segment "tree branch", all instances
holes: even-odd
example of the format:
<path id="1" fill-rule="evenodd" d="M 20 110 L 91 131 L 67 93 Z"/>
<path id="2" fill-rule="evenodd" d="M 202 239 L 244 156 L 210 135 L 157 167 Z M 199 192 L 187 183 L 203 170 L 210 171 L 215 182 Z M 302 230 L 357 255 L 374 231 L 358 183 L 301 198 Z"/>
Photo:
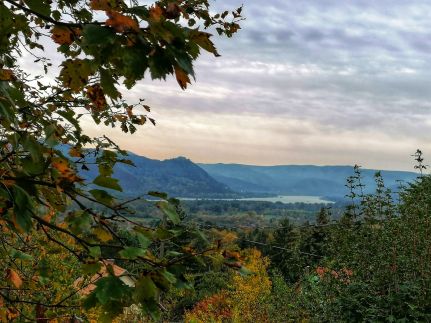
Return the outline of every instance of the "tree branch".
<path id="1" fill-rule="evenodd" d="M 12 0 L 4 0 L 4 1 L 9 3 L 14 6 L 24 11 L 25 12 L 36 16 L 47 22 L 49 22 L 56 25 L 59 25 L 73 28 L 74 27 L 81 27 L 87 24 L 81 23 L 71 23 L 60 21 L 58 21 L 50 17 L 37 12 L 23 5 Z M 99 22 L 95 21 L 96 22 L 86 23 L 88 24 L 101 25 L 105 24 L 103 22 Z"/>

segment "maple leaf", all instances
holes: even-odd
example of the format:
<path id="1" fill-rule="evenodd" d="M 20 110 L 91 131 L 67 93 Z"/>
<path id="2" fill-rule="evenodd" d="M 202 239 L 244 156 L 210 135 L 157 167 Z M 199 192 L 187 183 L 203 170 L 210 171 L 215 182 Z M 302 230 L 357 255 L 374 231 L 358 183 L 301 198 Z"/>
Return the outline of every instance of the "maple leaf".
<path id="1" fill-rule="evenodd" d="M 96 112 L 101 112 L 107 105 L 106 99 L 103 90 L 99 84 L 94 84 L 96 85 L 88 86 L 87 89 L 87 97 L 91 100 L 94 105 L 93 111 Z"/>
<path id="2" fill-rule="evenodd" d="M 150 19 L 156 22 L 159 22 L 161 19 L 164 13 L 164 11 L 160 6 L 156 5 L 150 8 L 149 13 Z"/>
<path id="3" fill-rule="evenodd" d="M 51 31 L 51 37 L 55 43 L 62 45 L 64 44 L 69 45 L 73 42 L 75 37 L 74 33 L 71 28 L 69 28 L 65 26 L 54 26 Z"/>
<path id="4" fill-rule="evenodd" d="M 107 27 L 108 26 L 112 27 L 116 32 L 123 33 L 127 31 L 134 31 L 138 32 L 139 30 L 139 26 L 137 22 L 133 19 L 130 17 L 123 15 L 122 14 L 115 11 L 107 11 L 107 16 L 108 14 L 109 19 L 107 19 L 105 23 Z"/>
<path id="5" fill-rule="evenodd" d="M 182 10 L 181 9 L 176 3 L 172 2 L 170 3 L 169 3 L 164 13 L 164 16 L 168 19 L 175 19 L 179 17 L 181 13 Z"/>
<path id="6" fill-rule="evenodd" d="M 70 59 L 65 61 L 62 65 L 63 67 L 60 73 L 60 78 L 65 86 L 70 88 L 74 92 L 79 92 L 84 86 L 87 82 L 89 77 L 93 72 L 92 69 L 93 67 L 88 59 L 83 59 L 85 60 L 80 59 L 70 60 Z"/>
<path id="7" fill-rule="evenodd" d="M 14 79 L 15 78 L 13 73 L 12 70 L 8 69 L 0 69 L 0 81 L 9 81 Z"/>
<path id="8" fill-rule="evenodd" d="M 199 46 L 205 50 L 213 54 L 215 55 L 213 56 L 219 57 L 220 55 L 215 47 L 213 42 L 210 40 L 211 34 L 194 30 L 194 31 L 191 35 L 191 40 L 193 41 Z"/>
<path id="9" fill-rule="evenodd" d="M 78 147 L 71 147 L 69 151 L 69 155 L 72 157 L 76 157 L 80 158 L 85 156 L 82 153 L 81 149 Z"/>
<path id="10" fill-rule="evenodd" d="M 77 176 L 74 170 L 69 167 L 69 164 L 65 159 L 57 157 L 52 159 L 53 160 L 51 164 L 53 168 L 57 170 L 59 174 L 59 180 L 66 180 L 70 182 L 75 182 L 82 181 L 82 179 Z"/>
<path id="11" fill-rule="evenodd" d="M 189 77 L 185 72 L 184 70 L 177 66 L 175 66 L 175 75 L 178 83 L 183 90 L 185 90 L 187 87 L 187 83 L 191 84 L 190 78 Z"/>
<path id="12" fill-rule="evenodd" d="M 16 288 L 20 288 L 23 282 L 21 278 L 17 272 L 10 268 L 6 270 L 6 279 L 12 283 Z"/>

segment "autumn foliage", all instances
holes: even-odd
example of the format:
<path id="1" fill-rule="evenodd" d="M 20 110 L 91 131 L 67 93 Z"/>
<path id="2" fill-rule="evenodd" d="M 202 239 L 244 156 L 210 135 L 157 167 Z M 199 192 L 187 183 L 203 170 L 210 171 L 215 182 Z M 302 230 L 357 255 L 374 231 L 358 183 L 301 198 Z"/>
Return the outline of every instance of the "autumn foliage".
<path id="1" fill-rule="evenodd" d="M 196 304 L 192 311 L 186 313 L 186 322 L 227 322 L 231 321 L 236 322 L 252 322 L 256 320 L 259 322 L 269 322 L 268 311 L 268 299 L 271 292 L 271 282 L 267 272 L 269 263 L 267 258 L 262 257 L 261 253 L 255 249 L 249 249 L 241 252 L 240 258 L 246 267 L 250 272 L 244 275 L 237 272 L 232 271 L 232 286 L 230 291 L 224 290 L 203 300 Z"/>
<path id="2" fill-rule="evenodd" d="M 82 1 L 78 0 L 43 1 L 39 0 L 0 0 L 0 273 L 4 274 L 0 288 L 0 320 L 34 321 L 38 317 L 42 320 L 89 318 L 88 314 L 98 313 L 97 320 L 111 321 L 133 305 L 146 317 L 159 318 L 161 294 L 174 287 L 187 286 L 184 275 L 197 261 L 202 265 L 210 253 L 223 248 L 219 245 L 212 245 L 197 228 L 185 228 L 179 201 L 159 192 L 149 192 L 149 196 L 158 199 L 157 205 L 161 222 L 148 226 L 129 219 L 133 213 L 130 202 L 143 197 L 120 200 L 121 185 L 113 175 L 117 162 L 133 166 L 126 153 L 102 131 L 92 138 L 83 129 L 83 123 L 96 130 L 101 125 L 120 128 L 124 133 L 135 133 L 138 127 L 155 121 L 150 115 L 150 108 L 142 98 L 135 102 L 125 101 L 122 91 L 131 89 L 144 78 L 164 80 L 174 76 L 183 90 L 195 76 L 193 65 L 203 51 L 219 56 L 211 38 L 210 29 L 220 35 L 230 37 L 238 30 L 242 8 L 221 14 L 211 12 L 209 1 L 160 1 L 144 6 L 137 1 L 103 0 Z M 100 271 L 100 263 L 113 258 L 133 273 L 133 284 L 128 285 L 112 272 L 94 283 L 93 292 L 84 297 L 73 283 L 78 278 L 87 281 Z"/>

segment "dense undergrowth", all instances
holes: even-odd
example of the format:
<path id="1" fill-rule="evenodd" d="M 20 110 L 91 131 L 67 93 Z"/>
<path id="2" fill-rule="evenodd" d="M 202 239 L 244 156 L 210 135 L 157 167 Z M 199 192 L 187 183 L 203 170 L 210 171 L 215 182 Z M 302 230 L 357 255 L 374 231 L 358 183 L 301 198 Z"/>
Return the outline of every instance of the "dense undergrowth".
<path id="1" fill-rule="evenodd" d="M 275 229 L 260 229 L 231 232 L 212 229 L 212 234 L 218 234 L 220 239 L 228 239 L 232 250 L 238 250 L 234 257 L 246 265 L 253 274 L 243 276 L 233 270 L 215 266 L 202 273 L 190 276 L 195 284 L 195 290 L 189 294 L 169 295 L 169 310 L 164 314 L 167 321 L 184 319 L 189 322 L 357 322 L 426 322 L 431 320 L 431 213 L 431 175 L 421 176 L 414 183 L 406 184 L 396 193 L 386 189 L 380 174 L 376 174 L 377 189 L 374 194 L 362 194 L 361 178 L 359 169 L 349 181 L 352 203 L 339 220 L 332 221 L 329 209 L 324 209 L 317 215 L 315 223 L 298 226 L 293 225 L 287 220 L 282 220 Z"/>

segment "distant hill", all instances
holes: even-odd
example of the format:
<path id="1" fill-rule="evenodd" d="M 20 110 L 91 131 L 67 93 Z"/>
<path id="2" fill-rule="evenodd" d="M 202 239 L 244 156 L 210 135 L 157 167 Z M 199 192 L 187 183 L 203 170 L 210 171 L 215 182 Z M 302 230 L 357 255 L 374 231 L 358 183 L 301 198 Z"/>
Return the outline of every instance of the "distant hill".
<path id="1" fill-rule="evenodd" d="M 321 196 L 337 200 L 344 197 L 348 193 L 345 184 L 347 178 L 353 174 L 353 166 L 323 166 L 301 165 L 262 166 L 235 164 L 196 164 L 184 157 L 179 157 L 162 161 L 148 158 L 129 152 L 128 157 L 137 167 L 119 163 L 115 166 L 113 177 L 119 179 L 124 195 L 133 196 L 143 195 L 150 191 L 163 191 L 172 196 L 181 197 L 216 198 L 227 198 L 274 195 L 298 195 Z M 393 189 L 399 187 L 397 181 L 411 182 L 417 177 L 417 173 L 400 171 L 382 171 L 386 186 Z M 366 185 L 365 192 L 371 192 L 375 188 L 373 176 L 376 171 L 369 169 L 362 169 L 363 178 L 362 182 Z M 98 172 L 95 165 L 89 165 L 90 170 L 79 172 L 84 178 L 91 180 L 97 176 Z M 69 148 L 65 146 L 60 148 L 66 155 Z"/>
<path id="2" fill-rule="evenodd" d="M 216 180 L 227 185 L 233 190 L 238 192 L 259 193 L 268 193 L 286 195 L 308 195 L 332 197 L 342 197 L 348 192 L 345 186 L 347 177 L 353 174 L 353 166 L 324 166 L 302 165 L 264 166 L 257 166 L 237 164 L 197 164 Z M 398 187 L 398 180 L 409 182 L 413 181 L 417 176 L 415 172 L 393 171 L 383 171 L 381 172 L 387 187 L 394 189 Z M 362 182 L 366 185 L 365 192 L 372 192 L 375 188 L 373 176 L 377 170 L 366 169 L 362 169 L 363 178 Z"/>
<path id="3" fill-rule="evenodd" d="M 188 159 L 183 157 L 160 161 L 137 155 L 129 152 L 127 159 L 132 160 L 136 167 L 121 163 L 117 163 L 114 169 L 113 177 L 118 179 L 123 189 L 123 194 L 132 196 L 143 195 L 150 191 L 160 191 L 165 192 L 172 196 L 179 197 L 225 197 L 234 196 L 235 194 L 228 186 L 217 181 L 209 175 L 201 168 Z M 89 165 L 90 171 L 81 171 L 81 175 L 90 180 L 96 177 L 98 173 L 95 166 Z"/>

